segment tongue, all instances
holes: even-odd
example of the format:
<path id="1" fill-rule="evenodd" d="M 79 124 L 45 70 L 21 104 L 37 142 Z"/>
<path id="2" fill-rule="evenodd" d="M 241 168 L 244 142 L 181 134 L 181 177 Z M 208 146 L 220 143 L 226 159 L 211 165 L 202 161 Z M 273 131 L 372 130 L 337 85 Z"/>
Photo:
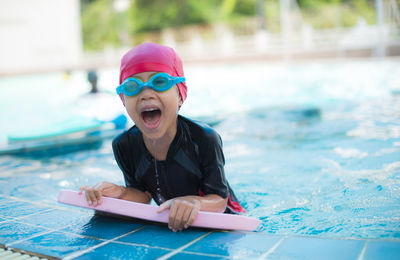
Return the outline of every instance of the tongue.
<path id="1" fill-rule="evenodd" d="M 159 110 L 156 110 L 152 111 L 147 111 L 142 113 L 142 117 L 146 127 L 151 128 L 156 128 L 158 125 L 160 121 L 161 115 L 161 111 Z"/>

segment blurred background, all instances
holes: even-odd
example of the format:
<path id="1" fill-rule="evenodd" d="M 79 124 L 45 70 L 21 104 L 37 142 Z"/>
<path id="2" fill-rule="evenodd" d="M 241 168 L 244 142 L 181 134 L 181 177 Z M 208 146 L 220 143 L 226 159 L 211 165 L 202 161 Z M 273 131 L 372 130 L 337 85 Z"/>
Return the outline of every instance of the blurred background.
<path id="1" fill-rule="evenodd" d="M 400 23 L 399 0 L 218 0 L 63 0 L 18 0 L 12 1 L 0 0 L 0 75 L 10 75 L 18 73 L 84 69 L 96 67 L 118 66 L 121 55 L 129 48 L 144 41 L 151 41 L 169 45 L 175 48 L 185 62 L 203 62 L 223 60 L 271 60 L 350 57 L 379 57 L 400 55 L 400 42 L 399 29 Z"/>

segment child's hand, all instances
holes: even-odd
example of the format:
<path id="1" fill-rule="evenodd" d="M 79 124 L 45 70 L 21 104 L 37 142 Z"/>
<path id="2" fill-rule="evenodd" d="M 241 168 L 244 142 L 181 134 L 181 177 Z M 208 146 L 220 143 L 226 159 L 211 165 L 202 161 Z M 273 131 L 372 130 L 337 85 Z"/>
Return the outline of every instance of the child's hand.
<path id="1" fill-rule="evenodd" d="M 169 200 L 161 204 L 157 212 L 160 213 L 166 209 L 170 209 L 169 220 L 168 226 L 173 232 L 180 231 L 183 229 L 187 229 L 192 223 L 197 215 L 201 207 L 201 202 L 197 199 L 190 196 L 180 197 Z"/>
<path id="2" fill-rule="evenodd" d="M 85 191 L 85 195 L 89 205 L 94 207 L 101 204 L 102 202 L 102 196 L 110 197 L 115 198 L 120 198 L 123 194 L 126 188 L 112 183 L 106 182 L 102 182 L 90 187 L 86 186 L 80 188 L 79 190 L 79 194 L 82 194 L 83 191 Z"/>

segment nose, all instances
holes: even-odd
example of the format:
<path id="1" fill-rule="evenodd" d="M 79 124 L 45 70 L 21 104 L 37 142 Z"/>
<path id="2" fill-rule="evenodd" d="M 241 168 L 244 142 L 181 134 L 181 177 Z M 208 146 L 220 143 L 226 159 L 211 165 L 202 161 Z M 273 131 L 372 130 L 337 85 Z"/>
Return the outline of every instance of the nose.
<path id="1" fill-rule="evenodd" d="M 156 93 L 152 88 L 148 87 L 144 87 L 140 93 L 139 95 L 141 100 L 145 100 L 154 99 L 156 95 Z"/>

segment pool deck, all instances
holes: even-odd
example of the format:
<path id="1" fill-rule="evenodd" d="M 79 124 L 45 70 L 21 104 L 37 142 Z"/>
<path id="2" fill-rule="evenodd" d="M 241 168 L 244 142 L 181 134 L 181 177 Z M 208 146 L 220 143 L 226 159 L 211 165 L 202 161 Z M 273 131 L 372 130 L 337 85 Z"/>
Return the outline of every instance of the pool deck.
<path id="1" fill-rule="evenodd" d="M 166 225 L 158 225 L 133 219 L 119 218 L 112 216 L 94 214 L 93 210 L 83 209 L 56 203 L 49 203 L 31 202 L 25 199 L 0 194 L 0 247 L 51 259 L 200 259 L 221 259 L 225 258 L 250 259 L 400 259 L 400 240 L 331 239 L 302 236 L 285 236 L 275 235 L 259 232 L 242 232 L 220 231 L 192 228 L 186 231 L 174 233 L 168 229 Z"/>

